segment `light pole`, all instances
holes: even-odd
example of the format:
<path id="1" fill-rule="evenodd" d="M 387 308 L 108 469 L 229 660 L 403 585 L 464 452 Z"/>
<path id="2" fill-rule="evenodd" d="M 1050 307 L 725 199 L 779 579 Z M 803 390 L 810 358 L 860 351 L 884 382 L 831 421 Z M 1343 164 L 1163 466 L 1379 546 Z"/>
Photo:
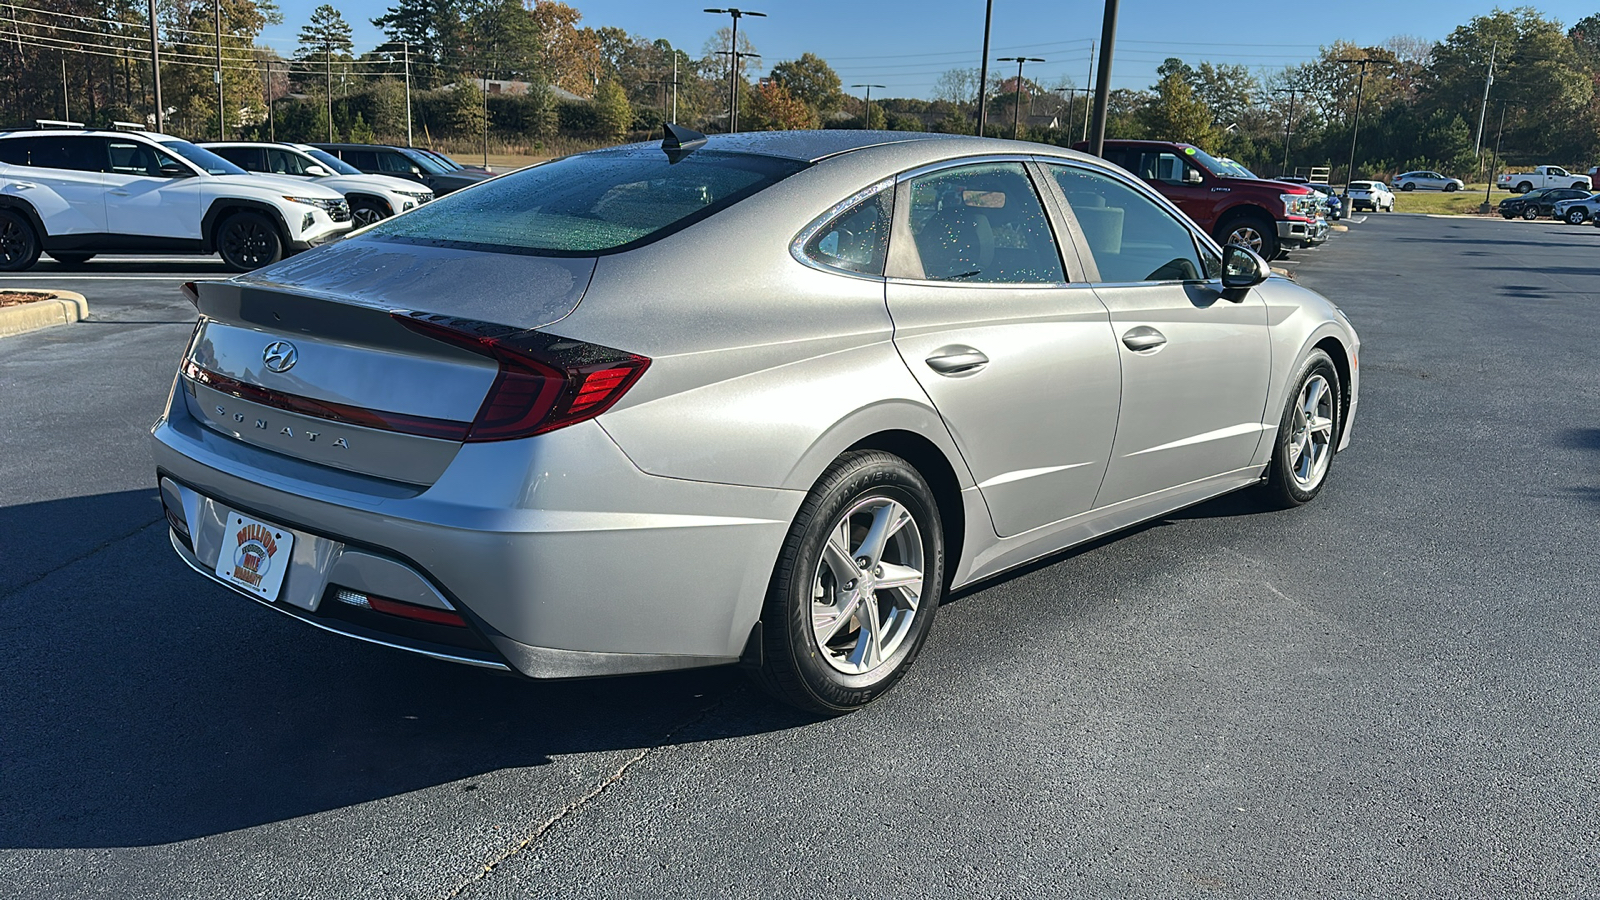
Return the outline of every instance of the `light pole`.
<path id="1" fill-rule="evenodd" d="M 1354 178 L 1354 166 L 1359 125 L 1359 119 L 1363 94 L 1365 76 L 1370 65 L 1392 65 L 1389 61 L 1368 58 L 1360 59 L 1338 59 L 1338 63 L 1360 65 L 1360 72 L 1352 125 L 1352 134 L 1349 164 L 1347 171 L 1345 196 L 1347 205 L 1349 197 L 1349 184 Z"/>
<path id="2" fill-rule="evenodd" d="M 1099 63 L 1100 70 L 1095 89 L 1089 151 L 1093 156 L 1103 156 L 1112 59 L 1118 10 L 1118 0 L 1105 0 L 1105 4 Z"/>
<path id="3" fill-rule="evenodd" d="M 148 7 L 150 37 L 152 60 L 152 80 L 155 110 L 155 132 L 164 133 L 164 115 L 160 76 L 160 65 L 159 44 L 155 0 L 149 0 Z"/>
<path id="4" fill-rule="evenodd" d="M 982 52 L 981 56 L 980 79 L 978 87 L 978 111 L 977 136 L 985 136 L 987 98 L 987 80 L 992 18 L 993 0 L 987 0 L 986 9 Z"/>
<path id="5" fill-rule="evenodd" d="M 1289 97 L 1289 107 L 1285 122 L 1284 160 L 1282 167 L 1282 174 L 1288 174 L 1290 151 L 1291 132 L 1296 94 L 1306 93 L 1305 89 L 1291 88 L 1274 89 L 1273 93 L 1287 93 Z"/>
<path id="6" fill-rule="evenodd" d="M 851 88 L 865 88 L 865 107 L 863 123 L 864 128 L 870 129 L 871 125 L 870 114 L 871 109 L 870 94 L 872 88 L 886 89 L 887 85 L 877 84 L 852 84 Z"/>
<path id="7" fill-rule="evenodd" d="M 1013 131 L 1013 139 L 1020 139 L 1020 116 L 1023 66 L 1027 62 L 1045 62 L 1043 58 L 1037 58 L 1019 56 L 999 58 L 996 61 L 1013 61 L 1018 63 L 1018 72 L 1015 90 L 1015 101 Z"/>
<path id="8" fill-rule="evenodd" d="M 739 62 L 742 54 L 738 51 L 737 43 L 738 21 L 743 16 L 766 17 L 765 13 L 743 10 L 736 8 L 705 8 L 704 12 L 712 14 L 729 14 L 732 18 L 732 30 L 730 38 L 730 47 L 728 52 L 730 59 L 729 84 L 730 88 L 729 125 L 729 134 L 737 130 L 738 86 Z"/>
<path id="9" fill-rule="evenodd" d="M 760 53 L 737 51 L 717 51 L 717 55 L 727 55 L 731 57 L 730 65 L 734 67 L 736 71 L 742 71 L 742 61 L 746 58 L 760 58 Z M 732 96 L 734 105 L 730 115 L 730 134 L 737 126 L 736 118 L 737 106 L 737 92 L 736 87 Z"/>
<path id="10" fill-rule="evenodd" d="M 1502 107 L 1495 149 L 1492 155 L 1484 202 L 1480 208 L 1480 214 L 1487 214 L 1492 210 L 1491 194 L 1497 170 L 1506 111 L 1508 101 L 1502 101 Z"/>
<path id="11" fill-rule="evenodd" d="M 225 110 L 224 91 L 222 68 L 221 21 L 220 0 L 214 0 L 214 18 L 216 49 L 215 81 L 217 89 L 218 117 L 218 134 L 219 140 L 226 140 Z"/>

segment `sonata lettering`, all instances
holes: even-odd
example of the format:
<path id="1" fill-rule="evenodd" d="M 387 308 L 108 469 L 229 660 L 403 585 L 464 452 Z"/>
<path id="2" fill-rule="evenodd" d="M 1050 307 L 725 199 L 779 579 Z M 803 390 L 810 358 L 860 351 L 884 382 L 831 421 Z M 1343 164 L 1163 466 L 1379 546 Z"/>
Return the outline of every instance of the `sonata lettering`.
<path id="1" fill-rule="evenodd" d="M 306 430 L 299 433 L 304 436 L 308 442 L 315 443 L 322 436 L 321 432 Z M 335 439 L 329 446 L 340 449 L 349 449 L 349 445 L 344 437 Z M 292 426 L 283 426 L 277 433 L 281 436 L 295 438 L 296 434 Z M 255 429 L 269 430 L 269 419 L 254 419 L 254 425 Z M 215 407 L 219 418 L 225 419 L 230 415 L 225 407 L 220 405 Z M 242 423 L 246 421 L 246 415 L 242 413 L 232 413 L 232 418 L 237 423 Z"/>

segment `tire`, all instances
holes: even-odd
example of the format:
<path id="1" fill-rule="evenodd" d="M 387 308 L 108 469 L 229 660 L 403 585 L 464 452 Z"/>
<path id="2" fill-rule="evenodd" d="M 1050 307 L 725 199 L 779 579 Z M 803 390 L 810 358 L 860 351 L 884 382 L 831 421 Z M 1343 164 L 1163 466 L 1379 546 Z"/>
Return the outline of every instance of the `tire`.
<path id="1" fill-rule="evenodd" d="M 1537 219 L 1539 215 L 1539 209 L 1535 206 L 1528 206 L 1522 210 L 1521 217 L 1525 220 L 1531 221 Z"/>
<path id="2" fill-rule="evenodd" d="M 1302 366 L 1292 385 L 1279 426 L 1268 471 L 1261 487 L 1264 500 L 1274 508 L 1289 508 L 1309 502 L 1316 497 L 1324 485 L 1341 429 L 1343 409 L 1342 386 L 1336 369 L 1327 353 L 1319 349 L 1314 351 Z M 1312 416 L 1305 415 L 1308 407 L 1312 410 Z"/>
<path id="3" fill-rule="evenodd" d="M 804 500 L 780 552 L 761 617 L 762 660 L 752 675 L 760 686 L 780 700 L 810 712 L 835 715 L 857 710 L 893 687 L 903 677 L 921 649 L 944 589 L 944 538 L 937 504 L 924 478 L 903 459 L 881 451 L 855 451 L 844 454 L 830 466 Z M 902 524 L 874 549 L 868 545 L 876 530 L 891 520 Z M 876 588 L 876 579 L 907 578 L 907 585 Z M 865 597 L 858 582 L 868 576 L 875 581 Z M 872 560 L 864 570 L 856 560 Z"/>
<path id="4" fill-rule="evenodd" d="M 92 252 L 77 252 L 55 251 L 46 254 L 63 266 L 73 267 L 81 265 L 93 258 L 96 254 Z"/>
<path id="5" fill-rule="evenodd" d="M 41 248 L 39 237 L 26 217 L 10 209 L 0 209 L 0 271 L 24 271 L 30 268 L 37 262 Z"/>
<path id="6" fill-rule="evenodd" d="M 1400 186 L 1402 191 L 1411 191 L 1415 190 L 1415 183 L 1405 183 Z"/>
<path id="7" fill-rule="evenodd" d="M 1275 224 L 1261 215 L 1247 213 L 1226 217 L 1219 227 L 1216 236 L 1217 240 L 1225 246 L 1230 243 L 1238 243 L 1256 252 L 1269 262 L 1277 256 L 1280 248 Z"/>
<path id="8" fill-rule="evenodd" d="M 1592 187 L 1581 182 L 1574 182 L 1571 186 L 1572 189 L 1579 190 L 1590 190 Z"/>
<path id="9" fill-rule="evenodd" d="M 1570 225 L 1580 225 L 1584 223 L 1588 217 L 1585 209 L 1581 207 L 1575 207 L 1568 210 L 1565 219 Z"/>
<path id="10" fill-rule="evenodd" d="M 1458 186 L 1453 183 L 1448 183 L 1444 186 L 1443 191 L 1447 193 L 1451 193 L 1455 192 L 1459 190 Z"/>
<path id="11" fill-rule="evenodd" d="M 215 243 L 224 263 L 234 271 L 249 271 L 281 260 L 284 255 L 284 242 L 275 225 L 266 217 L 254 212 L 238 212 L 229 216 L 218 225 Z"/>
<path id="12" fill-rule="evenodd" d="M 1533 189 L 1532 183 L 1524 181 L 1518 184 L 1515 189 L 1516 193 L 1525 194 Z"/>
<path id="13" fill-rule="evenodd" d="M 391 213 L 384 207 L 375 201 L 359 200 L 350 204 L 352 217 L 355 228 L 361 228 L 375 223 L 389 217 Z"/>

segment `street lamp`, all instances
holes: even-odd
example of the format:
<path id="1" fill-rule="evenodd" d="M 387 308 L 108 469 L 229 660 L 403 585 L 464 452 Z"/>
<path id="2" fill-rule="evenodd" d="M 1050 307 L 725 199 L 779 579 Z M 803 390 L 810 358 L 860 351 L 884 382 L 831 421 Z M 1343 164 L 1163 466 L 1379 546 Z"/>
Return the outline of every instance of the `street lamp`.
<path id="1" fill-rule="evenodd" d="M 1289 97 L 1289 105 L 1285 125 L 1284 158 L 1282 169 L 1283 174 L 1288 174 L 1290 151 L 1291 132 L 1296 94 L 1305 94 L 1307 90 L 1296 88 L 1273 89 L 1273 93 L 1287 93 Z"/>
<path id="2" fill-rule="evenodd" d="M 852 84 L 851 88 L 865 88 L 865 108 L 863 124 L 864 128 L 870 129 L 871 124 L 870 117 L 870 112 L 871 108 L 870 97 L 871 89 L 875 87 L 881 89 L 886 89 L 887 85 L 877 84 Z"/>
<path id="3" fill-rule="evenodd" d="M 737 128 L 738 90 L 737 86 L 740 55 L 737 45 L 738 20 L 743 16 L 766 17 L 765 13 L 743 10 L 736 8 L 705 8 L 704 12 L 712 14 L 729 14 L 732 18 L 732 29 L 729 52 L 730 60 L 730 105 L 729 132 L 733 133 Z"/>
<path id="4" fill-rule="evenodd" d="M 1352 64 L 1360 66 L 1360 73 L 1353 117 L 1351 147 L 1347 172 L 1345 196 L 1347 205 L 1349 200 L 1349 184 L 1354 178 L 1354 165 L 1365 76 L 1370 65 L 1394 65 L 1386 60 L 1369 58 L 1355 59 L 1337 59 L 1340 64 Z"/>
<path id="5" fill-rule="evenodd" d="M 1016 105 L 1014 111 L 1014 139 L 1020 139 L 1019 133 L 1023 67 L 1026 62 L 1045 62 L 1043 58 L 1036 58 L 1020 56 L 1016 57 L 1009 57 L 997 58 L 997 61 L 1014 61 L 1018 63 L 1018 72 L 1016 86 Z"/>

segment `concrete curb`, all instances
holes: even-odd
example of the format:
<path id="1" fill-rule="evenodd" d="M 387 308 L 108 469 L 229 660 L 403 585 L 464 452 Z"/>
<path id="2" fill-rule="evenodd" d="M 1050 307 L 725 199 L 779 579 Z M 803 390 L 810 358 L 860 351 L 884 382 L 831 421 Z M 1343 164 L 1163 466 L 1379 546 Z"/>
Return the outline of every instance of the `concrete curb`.
<path id="1" fill-rule="evenodd" d="M 10 336 L 59 325 L 65 325 L 80 321 L 88 316 L 89 308 L 85 297 L 81 293 L 59 290 L 49 290 L 53 298 L 0 309 L 0 337 Z"/>

